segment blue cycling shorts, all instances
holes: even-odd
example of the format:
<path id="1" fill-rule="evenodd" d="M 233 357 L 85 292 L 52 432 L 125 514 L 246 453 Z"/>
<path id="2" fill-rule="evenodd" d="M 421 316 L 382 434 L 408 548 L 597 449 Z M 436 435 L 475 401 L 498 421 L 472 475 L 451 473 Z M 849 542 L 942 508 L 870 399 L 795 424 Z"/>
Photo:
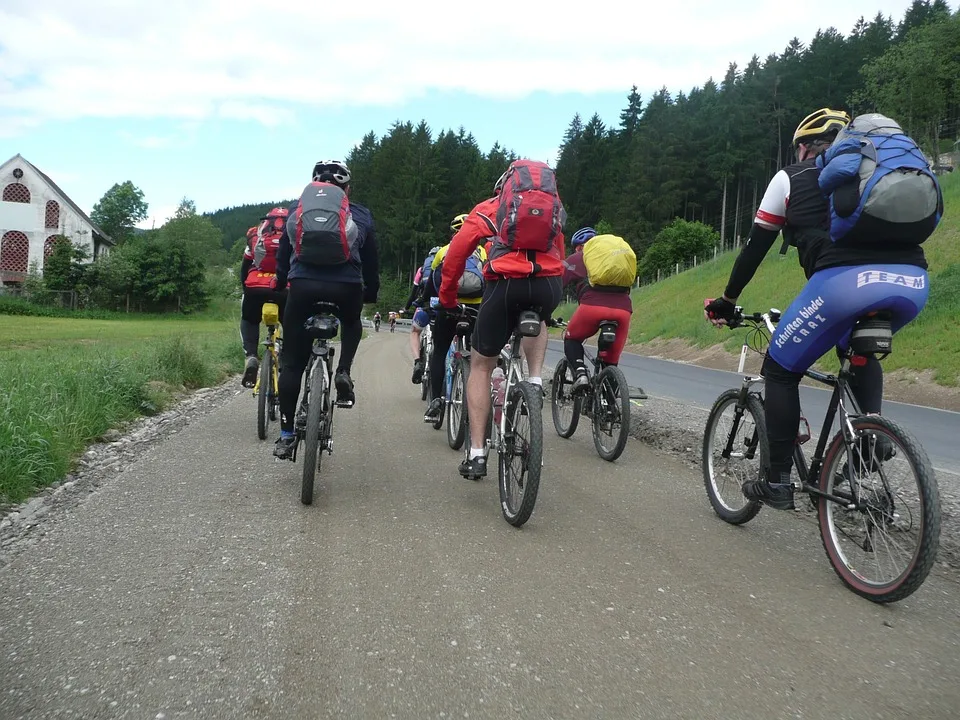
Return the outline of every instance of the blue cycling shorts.
<path id="1" fill-rule="evenodd" d="M 428 314 L 423 308 L 418 308 L 412 319 L 412 324 L 422 331 L 429 323 L 430 319 Z"/>
<path id="2" fill-rule="evenodd" d="M 929 279 L 926 271 L 917 266 L 898 264 L 872 264 L 856 266 L 828 268 L 815 273 L 797 297 L 784 312 L 770 343 L 768 353 L 773 360 L 789 371 L 802 373 L 834 346 L 846 349 L 853 325 L 860 316 L 875 310 L 889 310 L 892 314 L 892 329 L 894 333 L 914 319 L 926 304 L 929 293 Z"/>

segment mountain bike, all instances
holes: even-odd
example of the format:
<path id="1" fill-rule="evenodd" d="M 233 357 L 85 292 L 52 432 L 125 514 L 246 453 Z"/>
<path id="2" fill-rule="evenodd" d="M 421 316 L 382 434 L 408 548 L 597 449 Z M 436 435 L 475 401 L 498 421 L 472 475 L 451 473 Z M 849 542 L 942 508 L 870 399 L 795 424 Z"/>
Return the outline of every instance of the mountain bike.
<path id="1" fill-rule="evenodd" d="M 334 405 L 331 401 L 331 394 L 335 348 L 328 343 L 337 336 L 339 321 L 334 315 L 339 309 L 334 303 L 318 302 L 313 305 L 318 311 L 304 323 L 304 327 L 312 342 L 311 354 L 306 368 L 304 388 L 295 419 L 295 429 L 296 439 L 291 460 L 295 462 L 301 442 L 304 443 L 304 459 L 302 475 L 301 502 L 308 506 L 313 502 L 314 481 L 321 465 L 323 451 L 333 455 L 333 439 L 332 434 Z M 348 407 L 337 402 L 336 406 Z"/>
<path id="2" fill-rule="evenodd" d="M 933 565 L 939 545 L 940 507 L 938 486 L 930 460 L 918 440 L 899 424 L 879 415 L 862 413 L 851 390 L 852 368 L 864 365 L 869 355 L 885 357 L 892 351 L 892 331 L 889 313 L 879 312 L 863 316 L 855 322 L 837 376 L 809 369 L 804 376 L 834 388 L 815 451 L 808 465 L 801 446 L 810 439 L 809 426 L 803 418 L 794 450 L 795 493 L 806 493 L 816 512 L 821 539 L 829 561 L 841 581 L 854 592 L 878 604 L 902 600 L 920 588 Z M 727 523 L 744 524 L 757 515 L 762 504 L 742 497 L 741 486 L 746 479 L 756 480 L 764 474 L 769 455 L 761 377 L 744 375 L 741 387 L 725 391 L 717 399 L 709 415 L 704 434 L 702 465 L 706 492 L 715 512 Z M 745 315 L 739 306 L 730 327 L 746 326 L 751 328 L 742 347 L 738 371 L 742 376 L 748 348 L 762 354 L 780 319 L 779 310 Z M 839 429 L 828 443 L 839 409 Z M 909 476 L 901 489 L 895 481 L 900 476 Z"/>
<path id="3" fill-rule="evenodd" d="M 279 408 L 279 389 L 278 385 L 282 336 L 282 327 L 279 320 L 279 305 L 267 302 L 262 305 L 262 321 L 267 329 L 267 336 L 264 345 L 263 357 L 252 393 L 257 399 L 257 432 L 259 440 L 266 440 L 268 433 L 269 423 L 277 420 Z"/>
<path id="4" fill-rule="evenodd" d="M 432 331 L 432 327 L 429 322 L 421 333 L 420 340 L 420 357 L 424 367 L 421 379 L 421 400 L 426 401 L 428 405 L 432 399 L 432 386 L 429 380 L 430 364 L 433 348 Z"/>
<path id="5" fill-rule="evenodd" d="M 615 365 L 606 364 L 599 355 L 614 344 L 618 325 L 617 321 L 604 321 L 599 325 L 598 351 L 595 357 L 584 347 L 589 383 L 586 388 L 575 392 L 572 387 L 574 380 L 573 370 L 566 358 L 562 358 L 555 369 L 551 391 L 553 423 L 560 438 L 569 438 L 576 432 L 581 414 L 591 419 L 595 447 L 601 458 L 612 462 L 622 454 L 629 436 L 630 428 L 630 389 L 623 371 Z"/>
<path id="6" fill-rule="evenodd" d="M 516 527 L 522 526 L 532 514 L 538 494 L 542 464 L 543 439 L 542 432 L 542 389 L 524 380 L 521 352 L 521 337 L 537 337 L 542 330 L 538 310 L 534 308 L 520 313 L 510 344 L 501 351 L 496 366 L 505 374 L 499 385 L 491 378 L 491 411 L 488 415 L 486 433 L 486 449 L 488 457 L 491 448 L 496 449 L 499 457 L 498 467 L 499 489 L 502 513 L 506 521 Z M 464 451 L 469 458 L 469 442 Z"/>
<path id="7" fill-rule="evenodd" d="M 448 445 L 455 450 L 460 450 L 467 436 L 469 421 L 466 406 L 466 388 L 470 370 L 470 337 L 479 312 L 477 307 L 460 304 L 457 309 L 459 313 L 454 340 L 451 347 L 452 357 L 445 378 L 445 384 L 447 388 L 447 435 Z"/>

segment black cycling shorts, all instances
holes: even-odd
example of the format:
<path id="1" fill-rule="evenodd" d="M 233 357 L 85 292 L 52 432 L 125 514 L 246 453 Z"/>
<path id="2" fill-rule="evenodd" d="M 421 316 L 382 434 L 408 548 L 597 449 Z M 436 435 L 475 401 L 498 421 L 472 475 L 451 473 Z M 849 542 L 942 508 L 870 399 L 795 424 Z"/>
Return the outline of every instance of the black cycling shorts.
<path id="1" fill-rule="evenodd" d="M 262 319 L 262 307 L 265 302 L 273 302 L 279 306 L 279 316 L 283 319 L 287 295 L 287 291 L 277 291 L 266 288 L 244 288 L 241 304 L 241 315 L 242 319 L 254 324 L 259 324 Z"/>
<path id="2" fill-rule="evenodd" d="M 472 338 L 472 347 L 475 352 L 488 357 L 497 356 L 506 344 L 517 324 L 520 312 L 527 310 L 536 310 L 543 321 L 549 321 L 562 299 L 562 278 L 558 276 L 487 281 Z"/>

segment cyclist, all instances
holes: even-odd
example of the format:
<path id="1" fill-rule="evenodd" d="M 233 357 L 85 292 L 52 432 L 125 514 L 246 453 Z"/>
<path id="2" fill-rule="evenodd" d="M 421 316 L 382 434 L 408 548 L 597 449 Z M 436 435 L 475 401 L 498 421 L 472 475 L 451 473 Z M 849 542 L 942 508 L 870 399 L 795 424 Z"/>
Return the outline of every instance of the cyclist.
<path id="1" fill-rule="evenodd" d="M 544 321 L 551 317 L 562 296 L 562 285 L 564 236 L 558 232 L 549 251 L 513 250 L 494 238 L 484 270 L 486 283 L 479 313 L 472 336 L 471 370 L 467 388 L 467 396 L 471 443 L 469 454 L 460 465 L 459 472 L 465 478 L 486 476 L 485 427 L 490 409 L 490 381 L 498 356 L 514 329 L 520 312 L 532 306 L 540 307 L 541 332 L 537 338 L 523 338 L 523 348 L 529 369 L 528 382 L 542 387 L 542 367 L 547 345 L 547 335 Z M 440 306 L 446 310 L 456 308 L 458 284 L 468 258 L 476 248 L 497 235 L 496 217 L 500 202 L 500 194 L 514 164 L 495 183 L 494 197 L 480 203 L 470 212 L 461 229 L 452 240 L 446 254 L 445 267 L 439 293 Z"/>
<path id="2" fill-rule="evenodd" d="M 381 322 L 381 313 L 377 310 L 374 315 L 374 321 L 375 329 L 378 333 Z"/>
<path id="3" fill-rule="evenodd" d="M 780 170 L 772 179 L 765 192 L 748 239 L 737 258 L 723 295 L 705 305 L 705 315 L 719 327 L 734 317 L 735 302 L 782 230 L 785 242 L 796 246 L 808 283 L 782 315 L 781 331 L 769 345 L 761 371 L 765 379 L 765 412 L 770 458 L 762 479 L 743 483 L 743 495 L 778 509 L 794 509 L 793 487 L 790 483 L 792 455 L 800 419 L 799 384 L 803 373 L 832 346 L 845 346 L 855 319 L 877 308 L 892 311 L 894 333 L 917 316 L 925 304 L 929 290 L 924 252 L 919 245 L 833 243 L 829 235 L 830 208 L 818 185 L 820 171 L 815 161 L 851 119 L 846 112 L 823 108 L 805 117 L 792 136 L 797 162 Z M 871 355 L 866 365 L 854 368 L 853 391 L 863 412 L 880 413 L 884 378 L 879 361 Z M 892 278 L 906 276 L 918 279 L 919 288 L 879 281 L 881 272 Z"/>
<path id="4" fill-rule="evenodd" d="M 240 272 L 242 291 L 240 333 L 243 348 L 246 358 L 242 384 L 247 387 L 254 387 L 259 367 L 258 352 L 263 303 L 270 302 L 278 304 L 282 318 L 286 299 L 286 289 L 276 290 L 271 287 L 276 270 L 279 241 L 288 213 L 286 208 L 278 207 L 271 210 L 258 225 L 251 227 L 247 232 L 247 242 L 244 249 Z"/>
<path id="5" fill-rule="evenodd" d="M 358 235 L 357 245 L 347 262 L 334 265 L 317 265 L 301 262 L 294 253 L 293 242 L 290 236 L 299 201 L 295 201 L 290 208 L 290 222 L 285 225 L 279 248 L 275 286 L 283 287 L 289 278 L 290 289 L 283 319 L 284 343 L 279 381 L 281 424 L 281 435 L 276 444 L 274 455 L 282 459 L 290 458 L 295 444 L 294 421 L 303 373 L 309 360 L 312 343 L 304 328 L 305 321 L 315 313 L 314 303 L 323 301 L 338 305 L 337 316 L 341 325 L 341 344 L 339 361 L 334 379 L 338 402 L 350 406 L 355 402 L 354 384 L 349 374 L 362 336 L 361 312 L 364 304 L 376 302 L 379 289 L 379 258 L 373 216 L 366 207 L 350 200 L 349 207 Z M 351 175 L 347 166 L 340 160 L 319 161 L 313 168 L 312 180 L 336 185 L 349 195 Z"/>
<path id="6" fill-rule="evenodd" d="M 584 388 L 589 384 L 584 357 L 584 340 L 598 332 L 600 323 L 607 320 L 617 321 L 616 339 L 612 347 L 599 353 L 606 364 L 617 365 L 628 336 L 632 310 L 630 288 L 610 287 L 592 287 L 588 281 L 583 254 L 584 245 L 598 233 L 591 227 L 585 227 L 578 230 L 570 239 L 574 250 L 564 261 L 564 286 L 574 283 L 579 305 L 570 319 L 564 334 L 564 353 L 574 373 L 573 392 Z"/>
<path id="7" fill-rule="evenodd" d="M 424 416 L 424 422 L 431 423 L 437 421 L 443 412 L 445 403 L 444 399 L 445 359 L 451 344 L 455 338 L 458 319 L 454 314 L 440 313 L 435 318 L 433 328 L 433 351 L 430 361 L 430 378 L 433 398 Z M 464 271 L 458 280 L 457 303 L 469 305 L 479 305 L 482 300 L 484 284 L 483 266 L 487 259 L 486 251 L 482 245 L 477 247 L 467 260 Z M 433 260 L 431 284 L 434 290 L 433 295 L 439 290 L 446 271 L 442 263 L 451 246 L 448 244 L 439 249 Z M 466 215 L 457 217 L 461 226 Z"/>
<path id="8" fill-rule="evenodd" d="M 435 245 L 430 251 L 414 277 L 414 287 L 404 309 L 406 313 L 413 307 L 418 308 L 412 317 L 409 343 L 414 360 L 412 383 L 417 385 L 421 382 L 424 369 L 424 362 L 421 356 L 421 343 L 422 333 L 430 320 L 427 310 L 423 307 L 429 294 L 426 286 L 432 269 L 432 259 L 440 247 Z"/>

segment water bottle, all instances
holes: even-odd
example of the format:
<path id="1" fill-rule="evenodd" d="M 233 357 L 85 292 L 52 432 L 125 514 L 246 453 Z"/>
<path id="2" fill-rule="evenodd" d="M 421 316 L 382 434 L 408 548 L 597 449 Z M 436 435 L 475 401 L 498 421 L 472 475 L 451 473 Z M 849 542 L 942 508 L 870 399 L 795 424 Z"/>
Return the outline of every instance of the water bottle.
<path id="1" fill-rule="evenodd" d="M 502 411 L 505 393 L 505 375 L 503 369 L 498 366 L 494 370 L 491 378 L 494 391 L 494 421 L 495 425 L 499 426 L 502 415 Z"/>

